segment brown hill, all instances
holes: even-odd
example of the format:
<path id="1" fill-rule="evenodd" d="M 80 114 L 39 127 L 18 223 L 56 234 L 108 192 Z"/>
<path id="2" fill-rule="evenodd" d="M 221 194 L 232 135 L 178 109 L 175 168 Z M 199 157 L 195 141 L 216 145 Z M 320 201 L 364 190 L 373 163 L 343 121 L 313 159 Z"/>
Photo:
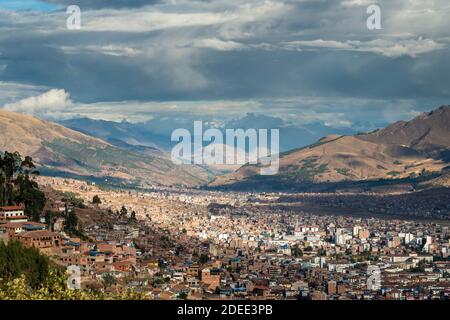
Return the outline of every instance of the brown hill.
<path id="1" fill-rule="evenodd" d="M 146 155 L 125 150 L 112 145 L 100 139 L 89 136 L 49 121 L 44 121 L 34 117 L 0 109 L 0 151 L 17 151 L 22 155 L 31 155 L 42 172 L 51 175 L 97 178 L 101 180 L 143 186 L 155 184 L 168 185 L 196 185 L 203 184 L 208 181 L 208 173 L 200 167 L 188 166 L 176 166 L 170 160 L 159 155 Z"/>
<path id="2" fill-rule="evenodd" d="M 262 184 L 267 183 L 266 187 L 271 188 L 277 184 L 279 188 L 285 185 L 290 187 L 301 184 L 332 183 L 347 181 L 412 178 L 438 173 L 448 165 L 450 149 L 450 105 L 431 112 L 422 114 L 408 122 L 401 121 L 393 124 L 381 130 L 367 134 L 351 136 L 331 136 L 323 138 L 314 144 L 303 148 L 290 151 L 280 155 L 280 169 L 277 175 L 269 177 L 259 177 L 260 168 L 256 165 L 247 165 L 242 167 L 234 173 L 216 178 L 210 185 L 215 187 L 222 186 L 244 185 L 251 188 L 252 183 Z"/>
<path id="3" fill-rule="evenodd" d="M 450 106 L 446 106 L 430 112 L 422 114 L 408 122 L 402 121 L 397 122 L 389 126 L 382 130 L 366 135 L 359 137 L 364 140 L 387 145 L 392 146 L 394 149 L 400 147 L 411 149 L 412 152 L 416 151 L 425 155 L 437 158 L 444 156 L 450 147 L 450 131 L 449 127 L 450 119 Z"/>

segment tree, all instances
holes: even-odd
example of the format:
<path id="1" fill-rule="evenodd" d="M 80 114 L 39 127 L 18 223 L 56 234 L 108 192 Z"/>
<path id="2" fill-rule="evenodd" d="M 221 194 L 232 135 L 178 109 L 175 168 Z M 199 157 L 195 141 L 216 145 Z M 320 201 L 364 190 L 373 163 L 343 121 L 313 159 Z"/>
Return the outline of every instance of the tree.
<path id="1" fill-rule="evenodd" d="M 47 210 L 45 214 L 45 222 L 48 226 L 49 229 L 52 229 L 53 225 L 53 221 L 54 213 L 51 211 Z"/>
<path id="2" fill-rule="evenodd" d="M 1 201 L 2 205 L 13 205 L 13 180 L 15 179 L 16 175 L 22 172 L 22 160 L 20 154 L 17 152 L 11 153 L 6 150 L 0 162 L 1 167 L 0 168 L 2 179 L 2 197 Z"/>
<path id="3" fill-rule="evenodd" d="M 62 201 L 66 203 L 66 208 L 68 204 L 69 204 L 75 207 L 81 208 L 85 208 L 84 201 L 83 199 L 79 198 L 77 194 L 73 192 L 64 192 L 58 191 L 58 194 L 62 196 Z"/>
<path id="4" fill-rule="evenodd" d="M 117 284 L 116 278 L 110 273 L 106 273 L 102 275 L 102 280 L 105 287 L 108 288 L 112 286 Z"/>
<path id="5" fill-rule="evenodd" d="M 136 212 L 133 210 L 131 213 L 129 220 L 129 222 L 136 222 L 137 220 L 136 216 Z"/>
<path id="6" fill-rule="evenodd" d="M 96 205 L 101 204 L 101 200 L 98 195 L 94 195 L 92 202 L 95 206 Z"/>
<path id="7" fill-rule="evenodd" d="M 298 244 L 295 244 L 291 249 L 291 253 L 293 257 L 297 257 L 296 258 L 304 256 L 303 255 L 303 251 L 299 248 Z"/>
<path id="8" fill-rule="evenodd" d="M 201 254 L 199 259 L 200 263 L 204 264 L 208 262 L 209 260 L 209 256 L 206 254 L 203 253 Z"/>
<path id="9" fill-rule="evenodd" d="M 39 175 L 39 171 L 36 168 L 31 157 L 27 155 L 23 161 L 18 152 L 11 153 L 6 151 L 2 157 L 0 154 L 0 204 L 4 205 L 23 204 L 25 207 L 25 214 L 33 219 L 33 220 L 38 221 L 41 212 L 45 205 L 46 200 L 45 195 L 42 191 L 40 191 L 37 182 L 33 180 L 33 177 Z"/>
<path id="10" fill-rule="evenodd" d="M 38 249 L 33 247 L 31 248 L 24 247 L 20 242 L 15 241 L 11 241 L 5 244 L 0 240 L 0 278 L 8 280 L 17 278 L 21 275 L 24 275 L 28 285 L 33 288 L 37 288 L 46 282 L 49 274 L 49 268 L 50 264 L 47 257 L 39 253 Z"/>
<path id="11" fill-rule="evenodd" d="M 122 206 L 119 213 L 119 217 L 122 218 L 127 216 L 128 212 L 125 206 Z"/>
<path id="12" fill-rule="evenodd" d="M 39 221 L 40 215 L 44 207 L 46 202 L 46 198 L 44 192 L 40 191 L 37 182 L 32 180 L 27 176 L 19 175 L 16 181 L 18 188 L 17 192 L 14 197 L 16 203 L 24 204 L 25 208 L 25 214 L 35 221 Z"/>
<path id="13" fill-rule="evenodd" d="M 185 300 L 187 299 L 188 295 L 186 292 L 183 291 L 178 294 L 178 299 Z"/>
<path id="14" fill-rule="evenodd" d="M 73 210 L 69 210 L 66 217 L 64 226 L 66 230 L 67 231 L 71 234 L 75 235 L 79 235 L 81 234 L 79 231 L 79 223 L 78 218 L 75 212 L 75 210 L 71 209 Z"/>

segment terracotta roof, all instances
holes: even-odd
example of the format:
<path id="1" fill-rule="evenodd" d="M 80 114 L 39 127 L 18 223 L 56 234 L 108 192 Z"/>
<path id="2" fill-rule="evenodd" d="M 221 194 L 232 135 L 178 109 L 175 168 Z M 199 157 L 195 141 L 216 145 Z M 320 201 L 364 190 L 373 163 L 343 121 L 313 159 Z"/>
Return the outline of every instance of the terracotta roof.
<path id="1" fill-rule="evenodd" d="M 0 206 L 0 211 L 7 211 L 20 210 L 24 210 L 24 207 L 20 206 Z"/>
<path id="2" fill-rule="evenodd" d="M 31 231 L 20 234 L 20 237 L 27 237 L 25 238 L 34 237 L 50 237 L 59 236 L 59 234 L 46 230 L 40 230 L 38 231 Z"/>
<path id="3" fill-rule="evenodd" d="M 46 227 L 46 225 L 41 223 L 33 222 L 9 222 L 1 226 L 3 227 L 10 228 L 15 228 L 22 227 L 26 225 L 28 225 L 40 227 Z"/>

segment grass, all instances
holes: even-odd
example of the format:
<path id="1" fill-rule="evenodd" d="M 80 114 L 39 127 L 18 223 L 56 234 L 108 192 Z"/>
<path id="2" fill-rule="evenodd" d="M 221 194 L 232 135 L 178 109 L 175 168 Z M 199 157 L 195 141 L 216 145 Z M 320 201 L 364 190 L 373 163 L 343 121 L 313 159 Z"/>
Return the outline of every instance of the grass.
<path id="1" fill-rule="evenodd" d="M 327 164 L 316 164 L 319 158 L 313 156 L 299 161 L 300 166 L 291 165 L 287 167 L 287 170 L 280 175 L 286 178 L 292 178 L 297 181 L 308 182 L 312 182 L 317 175 L 327 172 Z"/>
<path id="2" fill-rule="evenodd" d="M 121 165 L 130 168 L 138 168 L 137 163 L 143 163 L 149 165 L 153 162 L 154 157 L 146 155 L 140 155 L 112 146 L 107 146 L 103 148 L 93 145 L 79 143 L 66 139 L 57 139 L 50 142 L 44 142 L 44 146 L 51 148 L 57 156 L 57 161 L 64 164 L 68 161 L 73 161 L 82 166 L 90 168 L 97 171 L 101 169 L 101 167 L 107 165 L 114 166 Z"/>
<path id="3" fill-rule="evenodd" d="M 320 141 L 324 139 L 325 138 L 320 139 L 318 142 L 302 147 L 294 149 L 281 153 L 280 154 L 281 157 L 284 156 L 297 152 L 302 150 L 316 148 L 314 147 L 320 146 L 326 144 L 330 142 L 336 141 L 346 136 L 340 136 L 336 138 L 326 141 Z"/>
<path id="4" fill-rule="evenodd" d="M 354 177 L 354 176 L 350 171 L 348 168 L 336 168 L 335 171 L 340 174 L 348 177 Z"/>

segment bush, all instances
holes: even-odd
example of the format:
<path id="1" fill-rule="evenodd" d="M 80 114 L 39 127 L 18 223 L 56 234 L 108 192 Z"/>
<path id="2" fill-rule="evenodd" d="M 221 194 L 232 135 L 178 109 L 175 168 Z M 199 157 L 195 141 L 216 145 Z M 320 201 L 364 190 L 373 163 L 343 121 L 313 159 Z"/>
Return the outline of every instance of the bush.
<path id="1" fill-rule="evenodd" d="M 113 293 L 97 292 L 89 290 L 82 290 L 68 289 L 66 284 L 67 282 L 67 276 L 63 273 L 57 272 L 54 270 L 50 270 L 48 277 L 48 281 L 37 289 L 34 289 L 28 285 L 26 279 L 23 275 L 0 284 L 0 300 L 143 300 L 147 298 L 145 294 L 129 290 L 122 293 Z"/>
<path id="2" fill-rule="evenodd" d="M 98 195 L 95 195 L 93 198 L 92 202 L 94 205 L 99 204 L 101 204 L 101 200 Z"/>
<path id="3" fill-rule="evenodd" d="M 12 241 L 5 245 L 1 240 L 0 243 L 0 278 L 10 280 L 17 278 L 22 275 L 24 275 L 26 282 L 30 287 L 35 288 L 46 282 L 49 274 L 49 267 L 50 263 L 48 258 L 40 254 L 36 248 L 25 248 L 20 242 Z"/>

